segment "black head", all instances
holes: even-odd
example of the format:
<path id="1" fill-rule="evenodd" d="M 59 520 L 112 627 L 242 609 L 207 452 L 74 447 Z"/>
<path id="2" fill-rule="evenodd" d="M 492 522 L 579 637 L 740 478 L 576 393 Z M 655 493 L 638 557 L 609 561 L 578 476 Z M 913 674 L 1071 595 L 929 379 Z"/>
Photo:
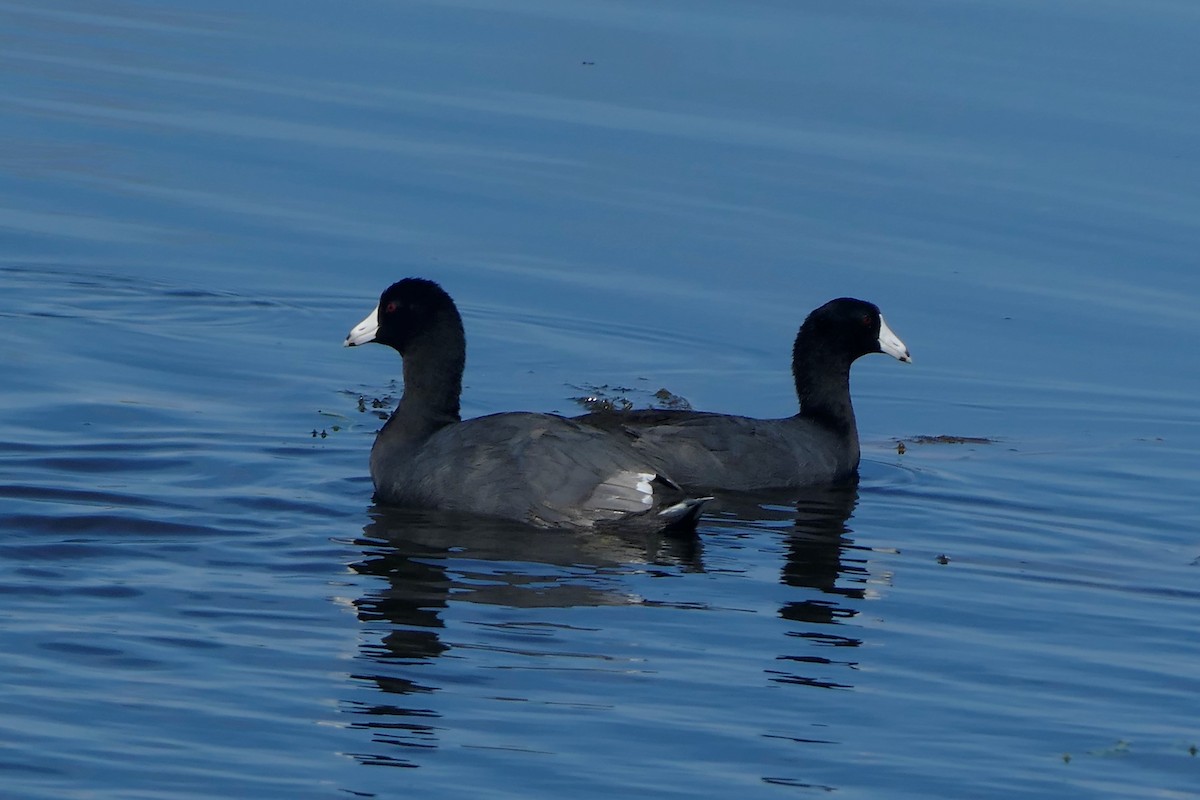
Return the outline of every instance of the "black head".
<path id="1" fill-rule="evenodd" d="M 908 349 L 886 324 L 877 306 L 869 302 L 852 298 L 839 298 L 829 302 L 813 311 L 804 322 L 796 339 L 794 357 L 821 353 L 851 362 L 861 356 L 873 353 L 885 353 L 905 362 L 912 362 Z"/>
<path id="2" fill-rule="evenodd" d="M 461 320 L 453 300 L 436 282 L 419 278 L 406 278 L 392 285 L 382 293 L 378 306 L 359 325 L 355 326 L 345 340 L 345 346 L 354 346 L 374 342 L 391 346 L 403 355 L 411 344 L 422 336 L 448 324 L 461 331 Z"/>

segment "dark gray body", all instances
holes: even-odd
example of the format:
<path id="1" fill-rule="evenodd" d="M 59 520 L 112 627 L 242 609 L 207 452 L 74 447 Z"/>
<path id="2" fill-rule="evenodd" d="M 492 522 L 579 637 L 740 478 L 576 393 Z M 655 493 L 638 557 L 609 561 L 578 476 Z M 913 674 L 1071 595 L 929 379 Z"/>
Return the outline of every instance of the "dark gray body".
<path id="1" fill-rule="evenodd" d="M 902 361 L 912 361 L 907 348 L 886 325 L 876 305 L 852 298 L 838 298 L 814 310 L 804 321 L 793 344 L 792 369 L 799 405 L 798 415 L 780 419 L 761 419 L 685 410 L 643 410 L 628 412 L 596 412 L 576 419 L 624 435 L 632 446 L 687 490 L 749 491 L 839 484 L 855 480 L 860 459 L 860 448 L 849 382 L 851 366 L 856 359 L 869 353 L 886 353 Z"/>
<path id="2" fill-rule="evenodd" d="M 630 445 L 687 490 L 709 490 L 743 491 L 833 484 L 854 480 L 861 455 L 855 427 L 836 430 L 799 415 L 780 419 L 761 419 L 690 411 L 642 410 L 630 412 L 596 412 L 577 419 L 627 436 Z"/>
<path id="3" fill-rule="evenodd" d="M 371 452 L 371 473 L 378 499 L 385 503 L 491 515 L 521 520 L 543 527 L 590 527 L 614 524 L 660 528 L 667 522 L 658 513 L 684 498 L 681 492 L 667 480 L 659 477 L 649 458 L 618 437 L 589 426 L 553 415 L 517 412 L 492 415 L 446 425 L 427 435 L 406 428 L 402 405 L 379 434 Z M 638 485 L 651 487 L 653 493 L 638 490 Z"/>

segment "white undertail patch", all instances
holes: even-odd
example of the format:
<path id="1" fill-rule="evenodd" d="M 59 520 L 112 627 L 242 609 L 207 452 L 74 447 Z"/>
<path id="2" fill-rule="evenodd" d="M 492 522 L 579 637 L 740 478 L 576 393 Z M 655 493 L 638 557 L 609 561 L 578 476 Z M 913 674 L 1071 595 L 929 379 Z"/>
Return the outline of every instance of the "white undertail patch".
<path id="1" fill-rule="evenodd" d="M 659 511 L 657 516 L 674 517 L 681 517 L 691 512 L 691 511 L 713 499 L 712 495 L 703 497 L 691 498 L 681 501 Z"/>

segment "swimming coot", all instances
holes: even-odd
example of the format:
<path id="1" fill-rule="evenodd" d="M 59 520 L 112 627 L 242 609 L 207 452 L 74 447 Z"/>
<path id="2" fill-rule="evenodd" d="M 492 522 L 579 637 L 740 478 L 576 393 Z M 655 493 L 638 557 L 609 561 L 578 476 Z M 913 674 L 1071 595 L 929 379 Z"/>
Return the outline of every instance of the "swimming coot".
<path id="1" fill-rule="evenodd" d="M 692 530 L 706 498 L 685 496 L 676 483 L 620 435 L 556 415 L 520 412 L 495 414 L 464 421 L 460 419 L 460 397 L 465 358 L 465 338 L 460 314 L 450 296 L 433 281 L 409 277 L 384 290 L 377 307 L 345 338 L 346 347 L 376 342 L 393 347 L 403 358 L 403 393 L 396 409 L 377 436 L 370 455 L 370 469 L 378 502 L 481 514 L 520 520 L 541 527 L 586 529 L 614 526 L 680 533 Z"/>
<path id="2" fill-rule="evenodd" d="M 626 436 L 629 443 L 687 490 L 719 490 L 736 491 L 832 484 L 854 479 L 860 459 L 860 449 L 849 385 L 851 363 L 865 354 L 885 353 L 905 362 L 912 362 L 907 347 L 888 327 L 875 304 L 850 298 L 837 298 L 816 309 L 805 319 L 794 342 L 792 367 L 800 408 L 798 415 L 781 419 L 762 419 L 686 410 L 600 411 L 574 418 Z"/>

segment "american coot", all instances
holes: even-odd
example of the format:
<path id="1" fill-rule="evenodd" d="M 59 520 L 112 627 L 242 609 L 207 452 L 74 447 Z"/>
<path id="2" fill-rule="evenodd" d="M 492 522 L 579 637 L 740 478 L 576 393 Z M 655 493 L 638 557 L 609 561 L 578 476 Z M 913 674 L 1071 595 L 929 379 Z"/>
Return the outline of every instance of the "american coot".
<path id="1" fill-rule="evenodd" d="M 875 304 L 851 298 L 839 298 L 813 311 L 802 324 L 793 346 L 793 372 L 801 411 L 795 416 L 782 419 L 760 419 L 693 411 L 647 409 L 628 412 L 596 412 L 575 418 L 626 435 L 632 446 L 649 457 L 656 467 L 667 472 L 687 490 L 719 490 L 738 491 L 832 484 L 854 479 L 860 459 L 860 448 L 849 386 L 850 366 L 859 356 L 883 352 L 905 362 L 912 362 L 906 345 L 888 328 Z"/>
<path id="2" fill-rule="evenodd" d="M 460 314 L 450 296 L 433 281 L 411 278 L 397 282 L 382 294 L 378 306 L 345 338 L 346 347 L 376 342 L 394 347 L 403 358 L 403 393 L 397 408 L 379 433 L 371 450 L 370 470 L 379 502 L 505 517 L 549 528 L 590 528 L 612 526 L 683 533 L 691 530 L 706 498 L 686 497 L 674 482 L 651 465 L 648 457 L 636 451 L 620 436 L 555 415 L 532 413 L 504 413 L 460 421 L 460 393 L 465 360 L 465 338 Z"/>

